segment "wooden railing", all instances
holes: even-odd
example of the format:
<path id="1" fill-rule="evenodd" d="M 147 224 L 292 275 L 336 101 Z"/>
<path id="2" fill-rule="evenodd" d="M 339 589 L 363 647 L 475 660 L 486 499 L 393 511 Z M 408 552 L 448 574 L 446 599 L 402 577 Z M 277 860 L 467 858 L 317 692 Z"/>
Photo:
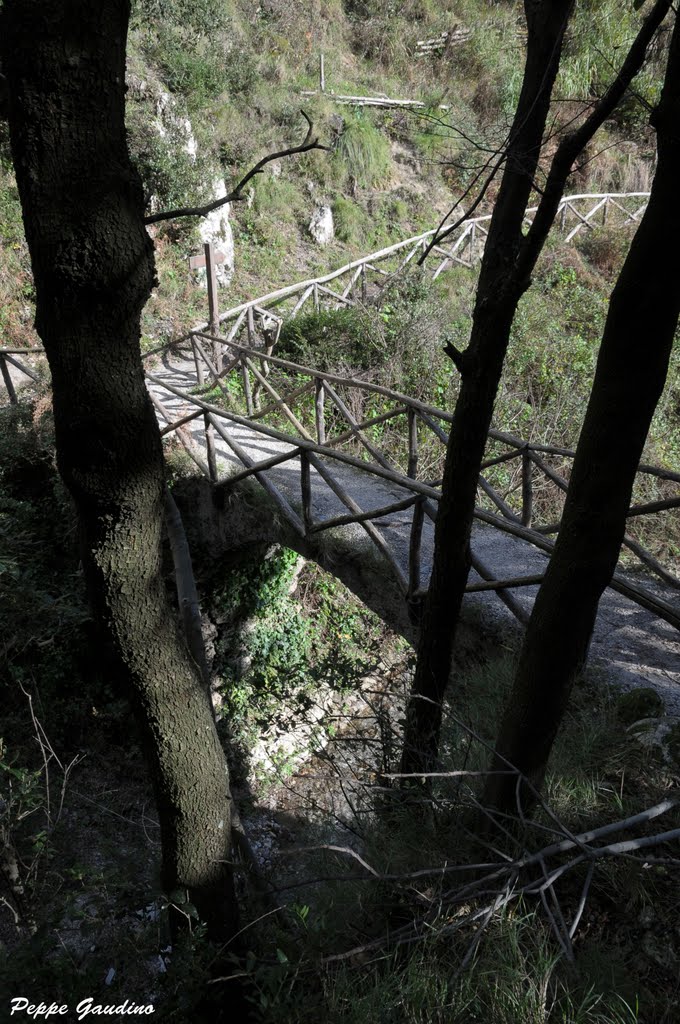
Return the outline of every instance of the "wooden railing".
<path id="1" fill-rule="evenodd" d="M 221 396 L 219 405 L 172 384 L 147 368 L 147 375 L 164 436 L 174 434 L 200 469 L 218 487 L 227 488 L 252 475 L 260 482 L 293 529 L 303 538 L 350 523 L 359 523 L 391 566 L 407 601 L 418 602 L 423 596 L 422 536 L 425 519 L 435 521 L 440 494 L 439 480 L 452 414 L 365 380 L 306 367 L 274 355 L 283 319 L 297 316 L 305 306 L 336 308 L 365 301 L 428 246 L 432 231 L 399 242 L 316 279 L 299 282 L 243 303 L 212 319 L 220 334 L 206 324 L 144 356 L 147 361 L 170 349 L 191 354 L 198 390 L 208 387 Z M 544 505 L 537 497 L 552 488 L 551 509 L 567 488 L 571 450 L 526 441 L 495 429 L 489 433 L 489 454 L 480 477 L 477 519 L 551 553 L 560 516 L 541 522 Z M 628 224 L 638 220 L 646 205 L 647 193 L 608 194 L 565 196 L 558 212 L 558 225 L 568 241 L 597 223 Z M 445 246 L 434 247 L 426 266 L 433 279 L 454 265 L 473 266 L 482 256 L 490 214 L 467 221 Z M 399 485 L 405 497 L 370 511 L 360 508 L 331 467 L 340 463 Z M 477 556 L 472 563 L 483 582 L 470 584 L 468 591 L 494 590 L 522 621 L 527 614 L 509 590 L 541 582 L 542 574 L 497 580 Z M 257 464 L 229 431 L 230 422 L 288 445 L 285 451 Z M 668 603 L 615 573 L 612 587 L 680 628 L 680 614 Z M 399 557 L 374 522 L 399 512 L 410 513 L 408 562 Z M 345 514 L 320 521 L 314 515 L 311 480 L 313 469 L 348 510 Z M 292 460 L 299 460 L 300 503 L 293 503 L 267 475 L 267 471 Z M 675 575 L 633 537 L 625 536 L 624 545 L 668 586 L 680 587 Z M 15 358 L 37 350 L 0 349 L 0 365 L 11 402 L 17 400 L 6 362 L 35 378 L 35 373 Z M 629 510 L 630 519 L 680 507 L 680 496 L 638 503 Z M 216 448 L 218 436 L 243 467 L 221 478 Z M 189 410 L 175 418 L 157 392 L 159 387 L 183 400 Z M 680 473 L 643 464 L 638 473 L 679 484 Z M 518 466 L 505 488 L 493 476 L 500 466 Z M 186 429 L 193 420 L 202 423 L 203 444 L 197 446 Z"/>
<path id="2" fill-rule="evenodd" d="M 280 288 L 257 298 L 240 303 L 217 316 L 224 329 L 226 342 L 244 337 L 249 345 L 275 343 L 283 320 L 298 316 L 304 310 L 337 309 L 375 298 L 390 281 L 424 252 L 435 233 L 434 229 L 411 237 L 355 260 L 330 273 Z M 571 242 L 578 235 L 605 224 L 617 228 L 636 223 L 645 210 L 649 192 L 585 194 L 563 197 L 556 214 L 555 229 L 564 235 L 565 242 Z M 447 270 L 460 266 L 472 268 L 480 261 L 483 254 L 491 213 L 465 220 L 443 244 L 434 246 L 425 264 L 425 271 L 434 281 Z M 147 360 L 168 347 L 167 343 L 145 354 Z M 535 206 L 527 211 L 526 222 L 530 224 L 536 210 Z M 209 328 L 207 321 L 195 329 L 200 331 Z"/>
<path id="3" fill-rule="evenodd" d="M 440 493 L 440 476 L 452 414 L 371 382 L 310 368 L 205 331 L 196 331 L 188 341 L 187 352 L 202 369 L 198 375 L 221 397 L 210 403 L 149 373 L 147 378 L 195 408 L 174 419 L 157 395 L 153 400 L 164 422 L 163 435 L 175 433 L 185 449 L 217 487 L 226 489 L 253 475 L 263 486 L 295 533 L 308 539 L 321 531 L 353 523 L 360 524 L 390 565 L 406 600 L 417 603 L 426 592 L 422 562 L 422 535 L 425 518 L 435 521 Z M 489 433 L 489 453 L 480 475 L 477 519 L 551 553 L 560 518 L 545 519 L 535 498 L 539 488 L 552 490 L 551 509 L 556 507 L 567 488 L 572 450 L 523 440 L 495 429 Z M 349 493 L 333 466 L 345 465 L 398 485 L 404 496 L 371 510 L 363 509 Z M 539 583 L 543 574 L 500 579 L 475 555 L 472 565 L 484 582 L 470 583 L 468 591 L 494 590 L 521 621 L 527 614 L 509 590 Z M 680 629 L 680 613 L 667 602 L 616 573 L 611 586 Z M 257 463 L 229 430 L 229 424 L 238 424 L 287 446 L 285 450 Z M 315 517 L 310 480 L 313 469 L 346 508 L 345 514 L 321 520 Z M 375 521 L 406 511 L 410 516 L 408 554 L 406 561 L 375 525 Z M 669 587 L 680 587 L 675 575 L 633 537 L 625 536 L 624 545 Z M 299 463 L 299 502 L 293 500 L 266 473 L 292 460 Z M 636 504 L 628 512 L 631 519 L 680 507 L 680 495 Z M 243 468 L 220 475 L 215 449 L 215 435 L 221 439 Z M 194 419 L 204 423 L 208 461 L 183 428 Z M 643 463 L 639 475 L 680 484 L 680 473 Z M 516 477 L 502 490 L 490 476 L 495 469 L 517 465 Z M 423 453 L 427 453 L 427 477 L 418 471 Z M 224 369 L 215 364 L 214 351 L 222 348 Z M 382 436 L 388 425 L 392 432 L 387 445 Z"/>

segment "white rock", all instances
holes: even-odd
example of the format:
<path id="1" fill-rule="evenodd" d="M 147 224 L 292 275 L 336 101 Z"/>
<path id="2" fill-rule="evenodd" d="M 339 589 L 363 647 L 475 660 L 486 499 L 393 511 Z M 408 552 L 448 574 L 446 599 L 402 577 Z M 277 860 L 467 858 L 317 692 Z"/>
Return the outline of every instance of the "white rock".
<path id="1" fill-rule="evenodd" d="M 312 237 L 317 244 L 324 246 L 328 244 L 334 239 L 335 235 L 334 222 L 331 207 L 325 205 L 317 208 L 312 216 L 308 229 Z"/>
<path id="2" fill-rule="evenodd" d="M 225 261 L 216 264 L 216 273 L 218 285 L 225 286 L 229 284 L 233 275 L 234 267 L 234 242 L 233 233 L 229 219 L 230 204 L 226 204 L 213 211 L 206 217 L 201 220 L 198 228 L 202 243 L 211 242 L 215 250 L 225 255 Z M 217 199 L 227 194 L 228 189 L 223 179 L 216 178 L 213 183 L 212 190 L 213 198 Z M 203 269 L 200 280 L 205 284 L 206 275 Z"/>

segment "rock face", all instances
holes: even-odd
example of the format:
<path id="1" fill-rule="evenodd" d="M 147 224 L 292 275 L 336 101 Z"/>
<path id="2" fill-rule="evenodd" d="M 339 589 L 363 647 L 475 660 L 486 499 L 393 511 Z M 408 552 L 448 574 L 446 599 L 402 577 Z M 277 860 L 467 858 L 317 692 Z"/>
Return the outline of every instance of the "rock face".
<path id="1" fill-rule="evenodd" d="M 330 206 L 325 205 L 317 208 L 313 214 L 308 229 L 312 237 L 316 243 L 322 246 L 328 245 L 335 238 L 335 231 L 332 211 Z"/>
<path id="2" fill-rule="evenodd" d="M 224 253 L 225 261 L 216 264 L 216 274 L 218 285 L 225 286 L 230 283 L 234 270 L 234 244 L 233 233 L 229 219 L 230 204 L 225 204 L 212 212 L 200 221 L 198 228 L 202 243 L 211 242 L 215 250 Z M 228 189 L 224 180 L 220 178 L 214 178 L 212 185 L 213 198 L 217 199 L 227 194 Z M 201 285 L 206 285 L 206 271 L 197 271 Z"/>
<path id="3" fill-rule="evenodd" d="M 198 145 L 189 117 L 178 108 L 177 100 L 157 83 L 140 79 L 133 75 L 128 75 L 127 82 L 129 90 L 147 105 L 151 105 L 154 113 L 151 124 L 160 138 L 167 142 L 168 147 L 179 147 L 192 163 L 196 163 L 198 155 Z M 224 254 L 225 259 L 215 266 L 218 285 L 225 286 L 230 283 L 234 269 L 234 244 L 233 233 L 229 219 L 230 204 L 226 204 L 212 212 L 198 223 L 198 230 L 202 243 L 210 242 L 216 251 Z M 226 195 L 229 189 L 221 176 L 216 175 L 211 181 L 209 201 Z M 199 282 L 204 288 L 207 284 L 206 273 L 203 269 L 195 271 Z M 152 210 L 159 205 L 152 196 L 150 203 Z"/>

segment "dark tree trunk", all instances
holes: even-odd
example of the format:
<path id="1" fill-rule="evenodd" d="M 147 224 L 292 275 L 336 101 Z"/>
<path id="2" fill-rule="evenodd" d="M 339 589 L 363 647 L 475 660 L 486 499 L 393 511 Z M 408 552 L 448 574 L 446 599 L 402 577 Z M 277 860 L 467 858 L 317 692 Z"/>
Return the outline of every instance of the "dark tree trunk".
<path id="1" fill-rule="evenodd" d="M 519 768 L 537 788 L 542 783 L 547 761 L 569 697 L 573 681 L 586 658 L 599 600 L 615 569 L 625 529 L 635 475 L 654 411 L 663 389 L 680 308 L 680 206 L 676 197 L 680 171 L 680 30 L 676 22 L 672 38 L 665 83 L 660 102 L 652 120 L 657 130 L 658 162 L 650 200 L 611 298 L 594 383 L 576 453 L 559 536 L 529 623 L 512 692 L 497 741 L 496 752 Z M 511 813 L 515 808 L 515 780 L 509 776 L 491 776 L 485 794 L 487 804 Z M 524 809 L 533 802 L 531 793 L 524 793 Z M 503 766 L 499 757 L 494 767 Z"/>
<path id="2" fill-rule="evenodd" d="M 454 637 L 470 567 L 469 545 L 479 474 L 515 309 L 530 280 L 518 277 L 515 267 L 523 237 L 522 226 L 538 163 L 554 80 L 559 66 L 563 37 L 573 0 L 546 0 L 542 3 L 525 0 L 528 40 L 524 81 L 507 148 L 506 166 L 493 212 L 479 279 L 470 343 L 461 360 L 462 381 L 447 451 L 435 535 L 433 569 L 422 619 L 416 671 L 407 716 L 401 770 L 409 774 L 432 769 L 438 751 L 442 703 L 451 668 Z"/>
<path id="3" fill-rule="evenodd" d="M 480 470 L 514 315 L 547 238 L 575 160 L 615 108 L 643 64 L 651 40 L 669 10 L 671 0 L 656 0 L 610 87 L 580 127 L 566 135 L 557 147 L 531 228 L 525 236 L 522 228 L 536 170 L 554 81 L 559 65 L 564 32 L 573 4 L 564 0 L 538 3 L 525 0 L 528 43 L 523 87 L 507 148 L 506 167 L 492 217 L 480 275 L 469 347 L 465 352 L 453 354 L 463 377 L 447 452 L 435 537 L 433 569 L 422 621 L 416 672 L 407 717 L 401 771 L 412 774 L 431 769 L 438 753 L 442 703 L 451 670 L 454 639 L 470 567 L 469 546 Z"/>
<path id="4" fill-rule="evenodd" d="M 143 189 L 128 157 L 124 118 L 126 37 L 129 13 L 128 0 L 51 0 L 5 0 L 1 13 L 0 48 L 8 86 L 11 145 L 38 297 L 36 322 L 51 368 L 59 469 L 75 501 L 81 530 L 84 570 L 93 611 L 114 644 L 117 675 L 131 697 L 151 767 L 161 827 L 164 888 L 174 894 L 186 891 L 215 938 L 229 937 L 235 926 L 235 905 L 230 866 L 230 808 L 227 770 L 200 675 L 181 637 L 160 576 L 164 472 L 160 436 L 144 382 L 139 352 L 140 313 L 154 282 L 153 246 L 143 226 Z"/>

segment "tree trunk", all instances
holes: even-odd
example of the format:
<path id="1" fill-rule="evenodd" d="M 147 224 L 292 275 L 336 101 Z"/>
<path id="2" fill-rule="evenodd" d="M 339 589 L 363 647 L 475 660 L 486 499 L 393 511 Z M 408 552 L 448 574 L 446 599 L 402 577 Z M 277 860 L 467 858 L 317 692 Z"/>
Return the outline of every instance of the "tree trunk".
<path id="1" fill-rule="evenodd" d="M 207 923 L 210 936 L 223 939 L 234 933 L 236 914 L 230 864 L 230 800 L 227 770 L 200 675 L 184 644 L 161 580 L 161 551 L 164 474 L 161 441 L 139 361 L 140 313 L 154 282 L 153 246 L 143 226 L 143 189 L 127 152 L 124 117 L 126 36 L 129 13 L 128 0 L 52 0 L 4 0 L 0 22 L 1 57 L 8 84 L 11 144 L 37 295 L 36 326 L 44 344 L 52 374 L 58 467 L 75 501 L 81 531 L 84 571 L 94 615 L 112 640 L 118 678 L 132 700 L 152 772 L 161 827 L 164 887 L 176 900 L 183 891 Z"/>
<path id="2" fill-rule="evenodd" d="M 436 528 L 433 570 L 422 622 L 417 665 L 407 716 L 402 764 L 402 772 L 428 771 L 433 765 L 438 752 L 442 702 L 451 669 L 454 638 L 470 567 L 469 550 L 479 474 L 514 315 L 547 238 L 575 160 L 615 108 L 644 62 L 649 45 L 671 6 L 670 0 L 656 0 L 630 47 L 617 76 L 583 123 L 562 139 L 555 152 L 530 230 L 524 235 L 523 224 L 537 165 L 554 80 L 558 69 L 564 30 L 573 5 L 565 0 L 540 3 L 525 1 L 529 41 L 523 87 L 507 148 L 507 163 L 494 209 L 481 268 L 469 347 L 464 353 L 451 353 L 463 377 L 447 452 Z"/>
<path id="3" fill-rule="evenodd" d="M 574 462 L 560 530 L 546 576 L 535 603 L 520 658 L 513 689 L 497 740 L 495 768 L 503 767 L 502 757 L 512 762 L 538 787 L 542 783 L 547 761 L 568 700 L 574 678 L 585 661 L 601 595 L 613 575 L 622 542 L 636 472 L 653 414 L 663 389 L 680 309 L 680 206 L 676 198 L 680 176 L 680 31 L 676 20 L 662 97 L 652 120 L 657 130 L 658 162 L 650 200 L 611 298 L 593 387 Z M 509 776 L 490 776 L 485 795 L 486 804 L 508 812 L 515 811 L 515 779 Z M 533 802 L 531 793 L 524 793 L 524 810 Z"/>
<path id="4" fill-rule="evenodd" d="M 523 222 L 539 158 L 554 80 L 558 71 L 564 32 L 572 7 L 572 0 L 546 0 L 542 4 L 526 0 L 528 43 L 523 85 L 507 147 L 506 165 L 493 212 L 480 273 L 469 346 L 460 358 L 461 386 L 448 445 L 436 526 L 433 568 L 422 619 L 416 671 L 407 715 L 401 769 L 405 774 L 431 770 L 437 755 L 441 722 L 441 706 L 450 674 L 455 630 L 458 621 L 470 566 L 469 543 L 473 520 L 478 479 L 515 309 L 530 280 L 513 272 L 523 238 Z"/>

